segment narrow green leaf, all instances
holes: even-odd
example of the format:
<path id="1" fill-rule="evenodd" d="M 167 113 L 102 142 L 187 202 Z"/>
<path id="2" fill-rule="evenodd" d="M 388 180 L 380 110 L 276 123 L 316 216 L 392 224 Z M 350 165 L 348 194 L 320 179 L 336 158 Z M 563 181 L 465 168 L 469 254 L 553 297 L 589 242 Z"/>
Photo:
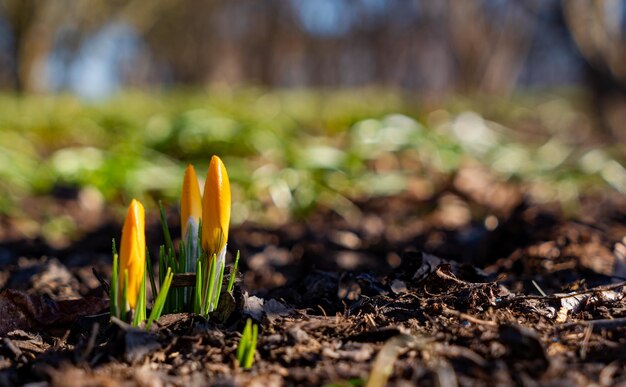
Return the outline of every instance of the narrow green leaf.
<path id="1" fill-rule="evenodd" d="M 119 258 L 116 252 L 115 254 L 114 252 L 113 257 L 111 280 L 109 291 L 110 303 L 110 316 L 120 318 L 119 313 L 118 301 L 119 293 L 119 286 L 118 282 L 119 270 Z M 113 251 L 115 251 L 115 241 L 113 241 Z"/>
<path id="2" fill-rule="evenodd" d="M 170 287 L 174 274 L 171 269 L 168 268 L 164 283 L 155 301 L 154 306 L 151 312 L 148 320 L 146 326 L 146 330 L 149 330 L 153 322 L 161 316 L 163 309 Z"/>
<path id="3" fill-rule="evenodd" d="M 164 282 L 167 264 L 166 260 L 167 260 L 165 252 L 165 246 L 161 245 L 159 249 L 159 287 L 162 287 Z"/>
<path id="4" fill-rule="evenodd" d="M 202 219 L 199 220 L 198 231 L 197 239 L 198 243 L 198 246 L 202 246 Z"/>
<path id="5" fill-rule="evenodd" d="M 183 241 L 181 240 L 179 247 L 179 255 L 178 260 L 177 273 L 183 273 L 187 272 L 186 257 L 186 253 L 184 249 L 185 245 Z"/>
<path id="6" fill-rule="evenodd" d="M 196 267 L 196 278 L 194 303 L 194 314 L 202 314 L 202 265 L 201 260 L 198 259 Z"/>
<path id="7" fill-rule="evenodd" d="M 243 365 L 244 368 L 247 369 L 251 367 L 254 361 L 254 357 L 256 350 L 258 335 L 258 325 L 254 324 L 252 328 L 252 335 L 250 343 L 248 345 Z"/>
<path id="8" fill-rule="evenodd" d="M 243 365 L 244 357 L 246 352 L 247 346 L 250 341 L 251 329 L 251 319 L 247 319 L 246 324 L 244 327 L 238 348 L 237 349 L 237 359 L 240 365 Z"/>
<path id="9" fill-rule="evenodd" d="M 153 300 L 156 298 L 157 294 L 156 282 L 155 281 L 154 272 L 151 261 L 148 248 L 146 246 L 146 268 L 150 282 L 152 293 Z"/>
<path id="10" fill-rule="evenodd" d="M 173 251 L 173 245 L 167 222 L 167 220 L 166 213 L 161 201 L 159 201 L 159 208 L 161 223 L 165 240 L 166 246 L 168 250 Z"/>
<path id="11" fill-rule="evenodd" d="M 193 312 L 196 314 L 203 314 L 202 305 L 202 261 L 198 260 L 196 263 L 196 286 L 194 290 L 195 296 L 193 300 Z"/>
<path id="12" fill-rule="evenodd" d="M 143 278 L 141 282 L 140 288 L 135 305 L 136 306 L 134 312 L 132 326 L 137 327 L 140 323 L 146 319 L 146 279 L 145 272 Z"/>
<path id="13" fill-rule="evenodd" d="M 175 254 L 173 250 L 169 249 L 168 252 L 168 264 L 167 266 L 172 269 L 173 272 L 176 272 L 177 267 L 178 267 Z"/>
<path id="14" fill-rule="evenodd" d="M 170 313 L 175 313 L 179 311 L 179 307 L 177 295 L 178 293 L 176 288 L 174 291 L 169 293 L 167 298 L 168 300 L 167 304 L 169 308 L 168 311 Z M 177 268 L 177 264 L 175 254 L 171 248 L 168 252 L 168 259 L 167 268 L 172 270 L 173 273 L 175 273 Z"/>
<path id="15" fill-rule="evenodd" d="M 231 293 L 234 287 L 234 285 L 237 273 L 239 260 L 240 258 L 240 251 L 237 251 L 236 257 L 233 265 L 231 268 L 229 281 L 227 289 L 227 292 Z"/>
<path id="16" fill-rule="evenodd" d="M 178 273 L 185 273 L 189 271 L 187 264 L 188 264 L 187 257 L 187 249 L 184 241 L 181 240 L 179 246 L 179 266 Z M 183 311 L 187 311 L 190 306 L 189 299 L 190 289 L 191 288 L 188 287 L 180 289 L 182 295 L 182 299 Z"/>
<path id="17" fill-rule="evenodd" d="M 188 232 L 187 236 L 187 240 L 185 241 L 186 253 L 186 271 L 195 270 L 195 262 L 198 258 L 198 248 L 200 245 L 198 240 L 198 236 Z"/>
<path id="18" fill-rule="evenodd" d="M 162 288 L 164 286 L 165 278 L 167 272 L 168 262 L 168 258 L 165 251 L 165 246 L 161 244 L 159 251 L 159 288 Z M 165 312 L 168 313 L 170 312 L 169 299 L 166 299 L 164 307 Z"/>
<path id="19" fill-rule="evenodd" d="M 223 282 L 225 266 L 225 262 L 221 267 L 220 269 L 220 273 L 218 278 L 218 282 L 216 290 L 216 293 L 214 297 L 214 301 L 213 310 L 217 310 L 218 305 L 221 293 Z"/>
<path id="20" fill-rule="evenodd" d="M 144 272 L 140 288 L 139 298 L 138 302 L 139 301 L 143 302 L 141 308 L 137 307 L 140 313 L 140 322 L 146 320 L 147 305 L 147 301 L 146 282 L 147 284 L 146 277 L 146 273 Z"/>
<path id="21" fill-rule="evenodd" d="M 185 299 L 184 295 L 187 288 L 178 288 L 175 289 L 177 312 L 184 312 L 185 304 Z M 177 273 L 186 273 L 185 267 L 186 265 L 185 258 L 179 254 L 177 265 L 174 271 Z M 180 251 L 182 254 L 182 245 Z"/>
<path id="22" fill-rule="evenodd" d="M 188 232 L 187 236 L 187 240 L 184 244 L 185 258 L 185 268 L 184 272 L 195 272 L 196 268 L 196 264 L 199 259 L 199 246 L 198 235 L 190 232 Z M 185 293 L 187 308 L 192 309 L 192 299 L 194 295 L 194 289 L 190 288 L 186 288 Z"/>
<path id="23" fill-rule="evenodd" d="M 126 269 L 123 274 L 123 281 L 122 296 L 119 309 L 120 311 L 120 318 L 122 321 L 126 321 L 127 313 L 127 306 L 128 304 L 127 300 L 128 278 L 128 270 Z"/>
<path id="24" fill-rule="evenodd" d="M 214 294 L 214 288 L 216 277 L 217 256 L 214 253 L 210 261 L 210 265 L 208 283 L 208 291 L 205 304 L 205 316 L 212 311 L 211 306 Z"/>

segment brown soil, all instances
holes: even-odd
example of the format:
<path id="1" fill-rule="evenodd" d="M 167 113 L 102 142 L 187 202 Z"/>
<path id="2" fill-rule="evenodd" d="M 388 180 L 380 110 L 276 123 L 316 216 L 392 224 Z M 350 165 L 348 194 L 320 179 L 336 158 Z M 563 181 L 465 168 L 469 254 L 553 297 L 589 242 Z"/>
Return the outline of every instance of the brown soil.
<path id="1" fill-rule="evenodd" d="M 0 293 L 0 329 L 12 321 L 16 324 L 3 333 L 0 345 L 0 385 L 18 385 L 41 381 L 59 385 L 328 385 L 360 385 L 384 375 L 385 366 L 391 366 L 390 385 L 610 385 L 626 383 L 626 302 L 624 298 L 626 270 L 626 198 L 610 192 L 586 198 L 574 218 L 564 216 L 556 206 L 535 205 L 524 200 L 521 187 L 490 184 L 481 189 L 460 178 L 426 200 L 415 195 L 361 200 L 343 215 L 322 208 L 307 219 L 270 229 L 248 223 L 232 229 L 230 251 L 241 250 L 242 261 L 235 297 L 239 309 L 224 323 L 184 314 L 163 316 L 151 333 L 135 331 L 121 324 L 109 324 L 105 296 L 91 268 L 107 277 L 110 273 L 110 237 L 118 235 L 119 226 L 104 220 L 83 238 L 60 250 L 40 240 L 7 240 L 0 247 L 0 287 L 11 289 Z M 254 317 L 260 326 L 258 349 L 253 368 L 245 372 L 235 365 L 235 352 L 246 315 Z M 152 219 L 148 237 L 155 251 L 161 238 L 157 221 Z M 68 306 L 61 301 L 80 297 L 83 303 Z"/>

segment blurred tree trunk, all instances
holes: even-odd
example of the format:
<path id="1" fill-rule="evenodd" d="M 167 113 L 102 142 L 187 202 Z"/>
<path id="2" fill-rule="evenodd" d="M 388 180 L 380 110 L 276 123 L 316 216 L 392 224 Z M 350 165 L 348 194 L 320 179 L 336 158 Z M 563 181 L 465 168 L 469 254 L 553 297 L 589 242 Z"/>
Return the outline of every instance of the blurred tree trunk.
<path id="1" fill-rule="evenodd" d="M 622 17 L 626 6 L 623 1 L 604 0 L 572 0 L 562 2 L 564 16 L 575 42 L 587 62 L 586 75 L 591 91 L 590 102 L 597 123 L 612 138 L 626 141 L 626 40 L 622 32 L 623 28 Z"/>
<path id="2" fill-rule="evenodd" d="M 55 8 L 50 6 L 51 2 L 32 0 L 6 0 L 3 5 L 5 9 L 6 20 L 12 37 L 12 51 L 14 61 L 13 78 L 14 87 L 18 92 L 27 91 L 35 91 L 38 87 L 34 70 L 35 65 L 46 56 L 51 48 L 53 35 L 50 30 L 50 23 L 53 15 L 49 15 L 48 11 Z"/>
<path id="3" fill-rule="evenodd" d="M 38 92 L 44 89 L 42 69 L 37 67 L 44 65 L 47 58 L 54 49 L 58 32 L 65 27 L 71 31 L 71 47 L 64 48 L 77 50 L 84 38 L 102 25 L 124 19 L 140 31 L 149 31 L 156 21 L 175 0 L 146 0 L 124 1 L 96 0 L 1 0 L 0 6 L 11 35 L 11 54 L 14 66 L 11 70 L 11 76 L 14 89 L 19 92 Z"/>
<path id="4" fill-rule="evenodd" d="M 536 9 L 542 4 L 531 1 L 509 1 L 501 4 L 502 10 L 485 10 L 485 1 L 460 1 L 448 0 L 449 15 L 448 22 L 453 50 L 457 63 L 458 84 L 461 90 L 470 92 L 477 91 L 507 95 L 513 90 L 527 54 L 534 32 L 536 16 L 528 13 L 528 9 Z"/>

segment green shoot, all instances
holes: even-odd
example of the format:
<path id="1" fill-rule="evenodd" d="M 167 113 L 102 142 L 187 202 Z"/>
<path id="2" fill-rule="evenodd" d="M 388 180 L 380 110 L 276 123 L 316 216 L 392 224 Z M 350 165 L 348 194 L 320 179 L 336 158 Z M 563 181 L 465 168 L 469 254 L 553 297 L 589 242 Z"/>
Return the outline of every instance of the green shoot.
<path id="1" fill-rule="evenodd" d="M 248 319 L 244 327 L 238 348 L 237 349 L 237 359 L 240 365 L 241 363 L 242 365 L 247 346 L 250 340 L 251 330 L 251 321 L 252 320 Z"/>
<path id="2" fill-rule="evenodd" d="M 146 330 L 149 330 L 153 322 L 158 319 L 161 315 L 170 287 L 173 277 L 173 272 L 168 268 L 165 278 L 164 282 L 156 299 L 148 320 L 146 326 Z"/>
<path id="3" fill-rule="evenodd" d="M 220 273 L 218 278 L 216 279 L 218 280 L 216 290 L 215 289 L 214 301 L 213 310 L 217 309 L 217 307 L 220 297 L 223 281 L 225 266 L 225 264 L 222 264 L 220 269 Z"/>
<path id="4" fill-rule="evenodd" d="M 119 297 L 118 285 L 119 262 L 119 258 L 116 251 L 115 245 L 115 241 L 113 241 L 113 261 L 111 278 L 109 290 L 110 306 L 110 315 L 113 317 L 119 317 L 119 309 L 118 305 Z"/>
<path id="5" fill-rule="evenodd" d="M 119 261 L 119 256 L 113 239 L 113 260 L 111 280 L 111 285 L 109 290 L 110 304 L 110 312 L 112 317 L 116 317 L 124 321 L 128 318 L 132 318 L 131 325 L 136 327 L 146 320 L 147 310 L 147 297 L 146 292 L 147 280 L 145 275 L 143 276 L 132 317 L 128 315 L 128 296 L 127 292 L 128 284 L 128 269 L 123 272 L 123 286 L 120 291 L 118 284 L 120 274 Z M 173 271 L 168 268 L 166 272 L 163 276 L 159 292 L 157 292 L 154 274 L 149 256 L 146 250 L 146 269 L 151 284 L 153 295 L 155 298 L 154 305 L 147 323 L 148 330 L 153 321 L 159 318 L 163 309 L 173 277 Z"/>
<path id="6" fill-rule="evenodd" d="M 230 276 L 228 285 L 227 290 L 228 293 L 231 293 L 234 287 L 235 280 L 237 272 L 240 255 L 240 254 L 239 250 L 237 252 L 234 263 L 232 267 L 230 272 Z"/>
<path id="7" fill-rule="evenodd" d="M 119 312 L 120 318 L 121 320 L 126 321 L 127 309 L 128 302 L 127 301 L 128 278 L 128 271 L 124 269 L 123 277 L 123 281 L 122 296 L 120 304 Z"/>
<path id="8" fill-rule="evenodd" d="M 167 256 L 165 252 L 165 246 L 161 245 L 159 251 L 159 285 L 161 289 L 164 286 L 167 270 L 169 267 Z M 164 309 L 168 314 L 170 311 L 170 297 L 167 297 L 164 305 Z"/>
<path id="9" fill-rule="evenodd" d="M 237 358 L 239 365 L 245 369 L 248 369 L 252 366 L 254 359 L 258 337 L 258 324 L 252 324 L 252 319 L 247 319 L 237 351 Z"/>
<path id="10" fill-rule="evenodd" d="M 201 248 L 202 243 L 201 220 L 198 220 L 198 226 L 190 220 L 190 229 L 194 231 L 187 233 L 186 240 L 180 241 L 179 249 L 175 252 L 167 221 L 164 206 L 159 201 L 160 218 L 165 240 L 165 245 L 160 246 L 158 260 L 158 277 L 153 267 L 147 247 L 145 245 L 145 270 L 141 272 L 132 267 L 132 274 L 127 267 L 122 268 L 115 241 L 112 242 L 113 263 L 111 279 L 112 285 L 109 290 L 111 316 L 127 322 L 136 327 L 145 322 L 148 327 L 163 313 L 194 312 L 205 317 L 217 308 L 224 281 L 226 247 L 222 249 L 219 254 L 213 254 L 210 258 Z M 195 287 L 171 289 L 174 276 L 178 274 L 186 274 L 196 269 Z M 136 299 L 129 299 L 129 276 L 133 275 L 132 280 L 140 282 Z M 149 280 L 153 297 L 153 309 L 147 319 L 147 284 Z M 237 265 L 236 261 L 229 282 L 228 289 L 232 291 Z M 143 223 L 135 227 L 144 230 Z"/>
<path id="11" fill-rule="evenodd" d="M 112 255 L 114 256 L 118 255 L 118 252 L 117 251 L 115 239 L 113 237 L 112 242 Z"/>
<path id="12" fill-rule="evenodd" d="M 175 290 L 175 295 L 177 308 L 176 311 L 179 312 L 183 312 L 185 308 L 185 295 L 186 289 L 180 288 Z M 175 272 L 182 273 L 187 272 L 186 261 L 184 254 L 183 247 L 184 247 L 181 242 L 177 271 Z"/>
<path id="13" fill-rule="evenodd" d="M 203 272 L 201 260 L 197 260 L 196 275 L 195 292 L 194 303 L 194 314 L 202 314 L 202 285 L 203 279 L 202 272 Z"/>
<path id="14" fill-rule="evenodd" d="M 252 365 L 254 361 L 254 357 L 256 350 L 257 343 L 258 337 L 258 325 L 254 324 L 252 328 L 252 337 L 251 342 L 244 358 L 244 368 L 249 369 Z"/>
<path id="15" fill-rule="evenodd" d="M 212 311 L 211 307 L 213 302 L 214 296 L 215 278 L 217 262 L 217 257 L 214 253 L 210 260 L 209 276 L 208 281 L 208 295 L 205 301 L 204 309 L 204 314 L 208 316 L 208 313 Z"/>
<path id="16" fill-rule="evenodd" d="M 149 278 L 153 297 L 157 297 L 157 290 L 155 281 L 154 272 L 151 261 L 148 249 L 146 246 L 146 268 Z"/>
<path id="17" fill-rule="evenodd" d="M 167 221 L 166 213 L 161 201 L 159 201 L 159 205 L 160 217 L 162 227 L 165 240 L 166 246 L 168 250 L 173 251 L 173 245 Z"/>
<path id="18" fill-rule="evenodd" d="M 133 318 L 132 326 L 137 327 L 142 322 L 146 319 L 146 276 L 144 275 L 141 283 L 139 292 L 137 296 L 135 312 Z"/>
<path id="19" fill-rule="evenodd" d="M 120 263 L 114 239 L 112 243 L 113 260 L 111 280 L 111 285 L 109 291 L 111 316 L 130 322 L 132 326 L 138 326 L 145 320 L 148 328 L 163 313 L 170 313 L 188 311 L 207 317 L 209 313 L 217 309 L 223 286 L 225 270 L 225 265 L 215 253 L 208 260 L 206 255 L 190 259 L 186 255 L 192 250 L 187 248 L 185 243 L 181 242 L 179 251 L 178 260 L 174 251 L 163 245 L 159 250 L 159 274 L 157 279 L 151 263 L 149 253 L 146 248 L 146 266 L 147 280 L 145 274 L 142 279 L 135 306 L 131 315 L 128 308 L 129 302 L 127 291 L 128 287 L 129 275 L 128 271 L 120 272 Z M 174 274 L 192 272 L 194 268 L 189 266 L 193 263 L 196 272 L 195 287 L 190 287 L 186 289 L 170 289 Z M 230 273 L 230 277 L 226 288 L 229 293 L 233 291 L 240 255 L 238 251 Z M 147 321 L 147 284 L 149 280 L 154 299 L 154 303 L 151 314 Z M 187 243 L 201 242 L 199 236 L 194 233 L 188 238 Z"/>
<path id="20" fill-rule="evenodd" d="M 164 301 L 162 313 L 193 312 L 206 317 L 217 308 L 221 294 L 224 281 L 225 265 L 225 249 L 209 258 L 206 252 L 202 250 L 202 220 L 200 219 L 197 226 L 190 222 L 189 230 L 194 232 L 188 232 L 178 246 L 178 251 L 174 250 L 165 210 L 163 204 L 159 201 L 159 209 L 165 244 L 160 247 L 158 261 L 158 288 L 164 288 L 167 273 L 169 269 L 175 275 L 196 272 L 195 287 L 179 288 L 171 289 Z M 230 293 L 234 287 L 239 255 L 231 272 L 227 288 Z M 154 295 L 157 286 L 154 275 L 150 269 L 148 270 Z"/>

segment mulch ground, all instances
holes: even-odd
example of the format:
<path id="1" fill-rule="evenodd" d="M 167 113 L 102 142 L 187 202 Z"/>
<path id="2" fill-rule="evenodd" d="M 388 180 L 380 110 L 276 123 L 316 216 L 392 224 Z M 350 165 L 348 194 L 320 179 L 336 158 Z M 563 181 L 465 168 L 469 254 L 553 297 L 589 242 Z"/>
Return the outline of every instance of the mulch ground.
<path id="1" fill-rule="evenodd" d="M 427 198 L 411 193 L 396 197 L 357 200 L 342 214 L 322 208 L 305 219 L 270 228 L 247 223 L 232 229 L 229 250 L 241 250 L 242 261 L 234 298 L 238 309 L 225 321 L 185 314 L 165 315 L 151 332 L 136 331 L 121 323 L 109 323 L 106 297 L 92 269 L 107 278 L 110 274 L 110 241 L 120 228 L 104 219 L 81 238 L 59 249 L 40 240 L 11 240 L 7 231 L 0 249 L 0 374 L 0 386 L 42 382 L 60 385 L 359 385 L 384 385 L 386 379 L 392 385 L 614 385 L 626 382 L 626 246 L 626 198 L 608 191 L 586 197 L 572 216 L 565 216 L 558 205 L 535 205 L 523 196 L 524 187 L 482 181 L 468 170 Z M 235 354 L 246 316 L 259 323 L 260 335 L 254 366 L 247 372 L 236 367 Z M 161 237 L 157 220 L 151 218 L 148 237 L 155 252 Z M 70 202 L 46 201 L 47 205 L 72 207 Z"/>

